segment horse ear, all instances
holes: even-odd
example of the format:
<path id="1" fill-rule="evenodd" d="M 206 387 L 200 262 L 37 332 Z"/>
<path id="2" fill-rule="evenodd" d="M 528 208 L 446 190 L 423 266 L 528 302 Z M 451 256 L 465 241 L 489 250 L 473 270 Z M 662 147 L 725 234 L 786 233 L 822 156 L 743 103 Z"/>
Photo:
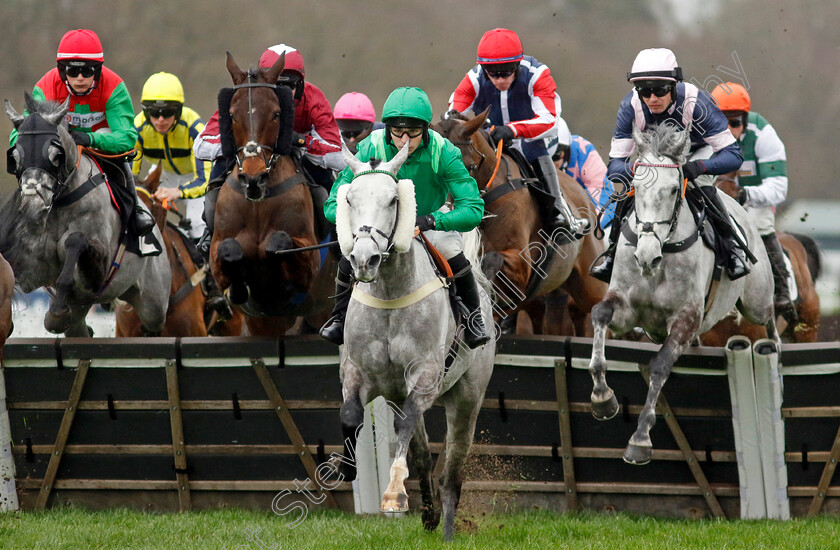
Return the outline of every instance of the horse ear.
<path id="1" fill-rule="evenodd" d="M 483 112 L 476 116 L 472 119 L 464 123 L 465 133 L 468 137 L 469 136 L 473 135 L 478 129 L 482 127 L 485 122 L 490 111 L 490 107 L 489 107 L 483 111 Z"/>
<path id="2" fill-rule="evenodd" d="M 231 53 L 228 51 L 226 54 L 226 67 L 228 71 L 231 76 L 234 85 L 238 85 L 242 83 L 246 80 L 247 76 L 246 72 L 241 70 L 237 63 L 235 61 Z"/>
<path id="3" fill-rule="evenodd" d="M 142 181 L 139 182 L 139 185 L 148 191 L 153 194 L 159 188 L 162 171 L 162 164 L 157 162 Z"/>
<path id="4" fill-rule="evenodd" d="M 360 172 L 365 168 L 365 164 L 354 156 L 352 152 L 351 152 L 342 141 L 342 152 L 344 160 L 348 167 L 350 167 L 354 175 Z"/>
<path id="5" fill-rule="evenodd" d="M 399 170 L 409 155 L 409 151 L 410 139 L 397 154 L 389 162 L 381 164 L 380 169 L 387 171 L 396 176 Z"/>
<path id="6" fill-rule="evenodd" d="M 59 109 L 50 115 L 44 117 L 47 121 L 58 126 L 64 121 L 66 115 L 69 109 L 70 105 L 70 96 L 68 96 Z"/>
<path id="7" fill-rule="evenodd" d="M 402 253 L 406 252 L 410 249 L 414 234 L 417 212 L 415 191 L 413 182 L 409 179 L 403 179 L 398 182 L 398 218 L 397 225 L 394 230 L 394 239 L 393 237 L 394 248 L 397 253 Z"/>
<path id="8" fill-rule="evenodd" d="M 266 81 L 272 83 L 276 83 L 278 78 L 282 72 L 284 68 L 285 64 L 285 52 L 280 55 L 278 60 L 274 63 L 272 67 L 266 70 L 265 75 Z"/>
<path id="9" fill-rule="evenodd" d="M 337 189 L 336 198 L 336 235 L 341 251 L 344 256 L 349 256 L 353 249 L 354 243 L 352 228 L 350 224 L 349 204 L 347 201 L 347 194 L 350 188 L 350 184 L 344 184 Z"/>
<path id="10" fill-rule="evenodd" d="M 15 128 L 18 128 L 23 121 L 24 117 L 18 113 L 13 107 L 11 103 L 8 99 L 5 99 L 6 112 L 9 117 Z"/>

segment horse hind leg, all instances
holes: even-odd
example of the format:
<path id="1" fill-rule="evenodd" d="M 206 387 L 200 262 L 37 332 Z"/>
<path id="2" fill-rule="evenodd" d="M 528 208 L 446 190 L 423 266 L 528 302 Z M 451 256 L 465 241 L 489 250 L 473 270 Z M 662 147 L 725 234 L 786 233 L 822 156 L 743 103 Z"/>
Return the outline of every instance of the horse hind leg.
<path id="1" fill-rule="evenodd" d="M 631 437 L 624 453 L 625 462 L 636 465 L 643 465 L 649 463 L 652 452 L 652 443 L 650 437 L 650 431 L 656 421 L 655 410 L 661 391 L 669 376 L 674 363 L 697 333 L 701 320 L 700 308 L 690 307 L 680 311 L 672 322 L 668 336 L 659 352 L 650 362 L 647 375 L 649 387 L 645 403 L 638 420 L 637 429 Z"/>

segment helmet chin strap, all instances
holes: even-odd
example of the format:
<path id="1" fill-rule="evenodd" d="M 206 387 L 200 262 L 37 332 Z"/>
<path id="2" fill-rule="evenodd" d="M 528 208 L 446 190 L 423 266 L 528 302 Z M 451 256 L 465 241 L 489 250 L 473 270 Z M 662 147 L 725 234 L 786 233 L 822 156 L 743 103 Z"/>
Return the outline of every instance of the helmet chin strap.
<path id="1" fill-rule="evenodd" d="M 91 93 L 98 85 L 98 82 L 95 78 L 90 88 L 84 92 L 80 93 L 75 91 L 71 85 L 70 85 L 69 81 L 65 79 L 64 82 L 66 87 L 70 94 L 80 97 L 86 96 Z"/>

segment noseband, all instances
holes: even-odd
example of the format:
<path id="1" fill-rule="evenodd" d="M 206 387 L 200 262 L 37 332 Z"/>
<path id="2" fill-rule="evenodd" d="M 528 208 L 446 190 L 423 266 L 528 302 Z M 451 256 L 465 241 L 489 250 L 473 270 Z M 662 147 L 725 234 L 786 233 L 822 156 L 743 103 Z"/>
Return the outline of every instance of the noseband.
<path id="1" fill-rule="evenodd" d="M 647 233 L 651 233 L 660 243 L 660 248 L 669 242 L 676 227 L 680 210 L 682 204 L 682 200 L 685 196 L 687 181 L 683 176 L 682 168 L 680 164 L 648 163 L 637 162 L 632 166 L 634 175 L 637 166 L 642 166 L 654 168 L 672 168 L 678 170 L 680 178 L 683 182 L 682 188 L 682 192 L 677 194 L 671 217 L 667 220 L 650 221 L 636 220 L 643 226 L 638 234 Z M 654 230 L 655 225 L 669 225 L 668 232 L 664 241 L 660 239 Z"/>

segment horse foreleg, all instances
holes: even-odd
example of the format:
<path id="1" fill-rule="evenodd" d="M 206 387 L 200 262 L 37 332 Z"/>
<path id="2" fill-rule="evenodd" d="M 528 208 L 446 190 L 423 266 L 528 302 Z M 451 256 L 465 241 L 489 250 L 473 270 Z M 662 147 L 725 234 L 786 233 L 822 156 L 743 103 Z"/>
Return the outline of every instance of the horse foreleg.
<path id="1" fill-rule="evenodd" d="M 598 420 L 609 420 L 617 414 L 619 409 L 618 403 L 613 391 L 606 383 L 605 339 L 608 326 L 613 317 L 616 308 L 620 306 L 622 301 L 616 293 L 608 293 L 603 301 L 596 305 L 592 310 L 592 319 L 594 330 L 592 349 L 592 355 L 589 368 L 593 383 L 593 389 L 591 395 L 592 414 Z"/>
<path id="2" fill-rule="evenodd" d="M 248 299 L 248 290 L 246 286 L 241 272 L 242 268 L 242 262 L 244 258 L 244 250 L 238 241 L 233 238 L 226 238 L 218 245 L 217 252 L 217 257 L 220 261 L 220 270 L 223 277 L 219 277 L 219 285 L 225 289 L 224 282 L 228 283 L 230 290 L 230 299 L 235 304 L 240 304 L 245 303 Z"/>
<path id="3" fill-rule="evenodd" d="M 656 421 L 655 408 L 662 389 L 669 376 L 674 363 L 697 334 L 701 321 L 701 307 L 689 306 L 680 311 L 671 321 L 668 335 L 661 349 L 649 364 L 649 387 L 645 403 L 638 420 L 637 429 L 631 437 L 624 454 L 625 462 L 637 465 L 647 464 L 650 460 L 652 449 L 652 444 L 650 438 L 650 431 Z"/>
<path id="4" fill-rule="evenodd" d="M 50 333 L 64 333 L 69 327 L 70 310 L 67 304 L 68 295 L 74 286 L 75 278 L 75 272 L 81 256 L 89 247 L 89 243 L 82 232 L 74 232 L 68 236 L 65 242 L 65 260 L 61 272 L 54 285 L 56 291 L 54 296 L 51 300 L 49 309 L 45 317 L 44 326 Z"/>
<path id="5" fill-rule="evenodd" d="M 422 518 L 425 529 L 431 531 L 435 530 L 440 520 L 440 512 L 437 505 L 434 485 L 432 477 L 433 463 L 424 421 L 422 415 L 416 429 L 415 433 L 410 442 L 410 449 L 413 463 L 418 475 L 420 486 L 422 502 Z"/>
<path id="6" fill-rule="evenodd" d="M 413 389 L 405 400 L 400 414 L 395 414 L 394 424 L 397 441 L 395 458 L 390 470 L 390 482 L 384 494 L 380 507 L 381 512 L 404 512 L 408 510 L 408 497 L 404 482 L 409 473 L 406 459 L 409 445 L 417 427 L 425 412 L 432 404 L 437 396 L 437 391 L 428 391 L 428 388 L 437 388 L 442 365 L 434 365 L 434 368 L 428 368 L 417 378 Z"/>
<path id="7" fill-rule="evenodd" d="M 338 463 L 333 462 L 343 477 L 343 481 L 352 481 L 356 479 L 357 470 L 356 465 L 356 447 L 358 431 L 364 421 L 364 408 L 360 398 L 361 377 L 357 369 L 348 358 L 342 365 L 342 391 L 344 400 L 340 410 L 340 417 L 342 428 L 344 447 L 344 453 L 343 457 L 332 456 Z"/>

